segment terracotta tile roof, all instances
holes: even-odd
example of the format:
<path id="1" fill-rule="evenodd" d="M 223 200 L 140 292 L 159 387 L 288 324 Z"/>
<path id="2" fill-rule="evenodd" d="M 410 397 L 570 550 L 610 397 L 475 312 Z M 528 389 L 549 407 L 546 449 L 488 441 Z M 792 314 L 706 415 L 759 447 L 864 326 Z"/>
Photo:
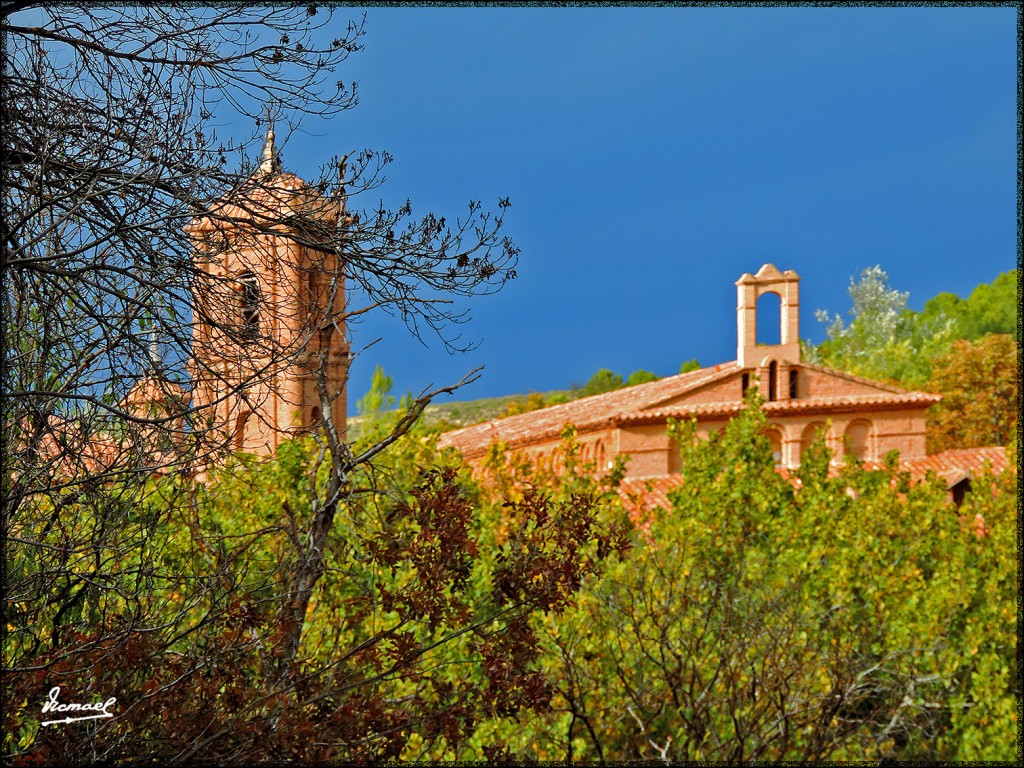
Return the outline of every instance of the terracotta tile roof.
<path id="1" fill-rule="evenodd" d="M 996 472 L 1000 472 L 1010 467 L 1005 447 L 983 447 L 967 449 L 954 449 L 917 459 L 901 462 L 901 467 L 910 471 L 912 476 L 922 478 L 931 470 L 947 481 L 950 486 L 964 476 L 971 477 L 981 473 L 986 463 Z"/>
<path id="2" fill-rule="evenodd" d="M 188 400 L 188 396 L 184 389 L 176 383 L 164 378 L 149 374 L 134 385 L 122 400 L 120 406 L 123 410 L 130 411 L 136 408 L 152 405 L 174 404 L 179 408 Z"/>
<path id="3" fill-rule="evenodd" d="M 566 424 L 573 424 L 580 434 L 618 424 L 660 423 L 666 419 L 693 416 L 728 417 L 737 414 L 742 404 L 739 399 L 721 402 L 656 407 L 661 403 L 673 400 L 691 391 L 729 376 L 743 369 L 734 361 L 662 379 L 513 416 L 497 419 L 445 433 L 441 437 L 441 445 L 458 447 L 467 459 L 477 458 L 495 441 L 506 442 L 512 449 L 557 439 Z M 871 409 L 890 409 L 911 406 L 927 407 L 941 400 L 940 396 L 922 392 L 914 392 L 811 364 L 799 363 L 804 367 L 883 390 L 875 394 L 809 398 L 765 403 L 767 414 L 812 413 L 816 411 L 853 411 Z"/>
<path id="4" fill-rule="evenodd" d="M 209 207 L 210 214 L 200 216 L 192 220 L 184 229 L 194 236 L 207 229 L 217 229 L 235 224 L 239 221 L 252 220 L 263 226 L 272 227 L 297 217 L 309 223 L 318 222 L 329 224 L 337 224 L 341 209 L 339 201 L 323 197 L 319 191 L 294 174 L 280 170 L 269 176 L 256 175 L 245 181 L 221 200 L 213 202 Z"/>
<path id="5" fill-rule="evenodd" d="M 646 518 L 646 514 L 659 507 L 666 510 L 672 508 L 668 496 L 669 492 L 680 486 L 684 480 L 681 474 L 640 478 L 625 478 L 619 488 L 619 494 L 624 507 L 635 524 L 641 522 Z"/>
<path id="6" fill-rule="evenodd" d="M 604 427 L 623 414 L 635 412 L 685 393 L 698 387 L 725 377 L 740 370 L 735 361 L 668 377 L 662 379 L 576 400 L 526 413 L 486 422 L 441 434 L 441 445 L 458 447 L 466 458 L 479 457 L 493 441 L 505 441 L 513 448 L 557 438 L 566 424 L 573 424 L 580 433 Z"/>
<path id="7" fill-rule="evenodd" d="M 984 447 L 978 448 L 950 450 L 918 459 L 900 461 L 900 469 L 909 472 L 913 481 L 923 481 L 929 472 L 933 472 L 946 482 L 948 488 L 965 479 L 975 477 L 983 471 L 986 464 L 995 472 L 1002 472 L 1010 467 L 1005 447 Z M 681 485 L 684 479 L 682 474 L 626 478 L 620 484 L 620 496 L 626 509 L 634 520 L 642 520 L 645 514 L 659 506 L 666 510 L 670 507 L 669 492 Z M 779 466 L 778 473 L 798 485 L 799 481 L 793 471 Z M 883 463 L 879 461 L 869 461 L 864 464 L 866 469 L 873 470 L 882 469 Z M 837 477 L 842 465 L 835 463 L 830 467 L 830 476 Z"/>

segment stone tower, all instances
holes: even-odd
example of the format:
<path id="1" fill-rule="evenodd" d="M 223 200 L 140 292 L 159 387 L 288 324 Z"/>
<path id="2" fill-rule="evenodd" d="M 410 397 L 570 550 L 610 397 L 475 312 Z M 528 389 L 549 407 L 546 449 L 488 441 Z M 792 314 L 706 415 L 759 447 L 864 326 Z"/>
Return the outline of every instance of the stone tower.
<path id="1" fill-rule="evenodd" d="M 798 380 L 792 367 L 800 362 L 799 321 L 799 277 L 793 269 L 782 272 L 771 264 L 764 264 L 755 275 L 744 273 L 737 282 L 737 362 L 743 368 L 756 373 L 762 392 L 769 401 L 784 400 L 797 397 Z M 771 292 L 780 298 L 779 344 L 758 344 L 757 339 L 757 304 L 760 297 Z"/>
<path id="2" fill-rule="evenodd" d="M 329 415 L 340 437 L 346 428 L 346 385 L 349 351 L 343 323 L 339 320 L 332 326 L 324 320 L 332 315 L 339 319 L 344 308 L 343 266 L 335 250 L 319 250 L 314 244 L 335 241 L 338 228 L 344 224 L 344 203 L 326 198 L 295 175 L 283 171 L 274 144 L 272 123 L 266 136 L 261 163 L 255 173 L 233 193 L 210 207 L 209 213 L 192 221 L 186 228 L 195 243 L 195 258 L 201 279 L 197 279 L 193 331 L 193 406 L 207 406 L 208 420 L 219 443 L 228 449 L 270 456 L 283 441 L 306 432 L 326 416 L 317 390 L 316 371 L 322 366 L 329 398 Z"/>

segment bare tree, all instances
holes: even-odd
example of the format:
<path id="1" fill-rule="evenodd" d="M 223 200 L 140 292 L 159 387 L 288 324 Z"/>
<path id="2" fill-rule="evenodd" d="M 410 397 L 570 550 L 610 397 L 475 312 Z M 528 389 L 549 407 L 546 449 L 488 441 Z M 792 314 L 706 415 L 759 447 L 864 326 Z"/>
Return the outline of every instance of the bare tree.
<path id="1" fill-rule="evenodd" d="M 501 231 L 507 199 L 492 213 L 473 200 L 462 217 L 412 216 L 411 206 L 356 208 L 357 201 L 381 184 L 390 155 L 370 150 L 340 152 L 308 183 L 282 171 L 273 139 L 309 118 L 330 117 L 357 104 L 356 85 L 334 80 L 335 68 L 361 47 L 362 22 L 337 26 L 314 6 L 180 8 L 5 3 L 3 10 L 3 330 L 4 517 L 8 603 L 54 623 L 45 634 L 5 646 L 4 675 L 26 675 L 125 647 L 140 636 L 176 642 L 227 619 L 222 558 L 197 533 L 183 557 L 205 558 L 212 571 L 191 579 L 164 571 L 146 533 L 156 521 L 132 518 L 155 473 L 182 474 L 186 480 L 160 508 L 196 528 L 195 492 L 186 479 L 206 459 L 232 447 L 221 416 L 227 403 L 272 385 L 282 370 L 302 369 L 316 387 L 318 421 L 305 424 L 323 448 L 308 474 L 312 501 L 308 510 L 290 510 L 290 551 L 280 563 L 284 583 L 276 610 L 276 689 L 294 689 L 304 618 L 319 580 L 339 506 L 353 498 L 353 475 L 410 429 L 436 392 L 423 394 L 383 439 L 354 453 L 337 425 L 347 361 L 338 362 L 349 320 L 376 309 L 399 314 L 413 333 L 436 333 L 450 350 L 461 343 L 452 328 L 467 318 L 452 299 L 489 293 L 514 277 L 518 249 Z M 265 297 L 243 274 L 213 267 L 243 250 L 253 267 L 279 270 L 280 253 L 264 245 L 271 236 L 294 245 L 305 257 L 292 265 L 291 293 Z M 191 609 L 210 608 L 199 621 L 190 611 L 156 620 L 142 586 L 179 584 Z M 117 617 L 97 608 L 92 634 L 60 630 L 106 593 L 120 596 Z M 215 123 L 256 126 L 252 135 L 219 136 Z M 88 508 L 90 524 L 67 519 L 68 511 Z"/>
<path id="2" fill-rule="evenodd" d="M 232 337 L 240 332 L 231 317 L 202 316 L 203 307 L 233 304 L 234 282 L 215 280 L 195 262 L 195 244 L 187 226 L 198 216 L 212 217 L 227 229 L 239 215 L 254 232 L 272 232 L 281 223 L 266 212 L 219 208 L 217 201 L 277 193 L 273 173 L 260 173 L 248 150 L 263 130 L 246 140 L 224 140 L 208 127 L 214 115 L 265 120 L 267 105 L 292 125 L 307 116 L 330 116 L 356 104 L 355 86 L 331 81 L 333 69 L 359 47 L 362 24 L 351 23 L 326 47 L 317 43 L 332 26 L 314 7 L 265 10 L 62 7 L 54 12 L 25 3 L 5 7 L 4 169 L 5 421 L 13 484 L 4 498 L 8 506 L 52 484 L 55 462 L 84 464 L 66 477 L 154 468 L 151 453 L 139 467 L 139 451 L 121 452 L 124 441 L 107 445 L 103 456 L 90 457 L 97 433 L 112 434 L 140 426 L 197 434 L 209 419 L 190 408 L 187 392 L 196 376 L 193 317 Z M 502 222 L 472 203 L 467 217 L 453 227 L 431 215 L 412 221 L 409 206 L 348 214 L 331 225 L 312 215 L 289 232 L 317 252 L 337 255 L 335 275 L 318 263 L 327 292 L 340 290 L 342 274 L 360 287 L 369 304 L 399 311 L 417 333 L 424 326 L 439 332 L 460 317 L 443 298 L 495 289 L 514 274 L 515 247 L 496 233 Z M 336 158 L 307 187 L 336 202 L 376 187 L 389 156 L 364 149 L 345 162 Z M 290 340 L 248 339 L 247 357 L 260 356 L 266 363 L 234 386 L 244 386 L 302 354 L 313 336 L 332 333 L 354 309 L 327 299 L 333 311 Z M 141 415 L 126 407 L 130 389 L 155 368 L 167 410 Z"/>

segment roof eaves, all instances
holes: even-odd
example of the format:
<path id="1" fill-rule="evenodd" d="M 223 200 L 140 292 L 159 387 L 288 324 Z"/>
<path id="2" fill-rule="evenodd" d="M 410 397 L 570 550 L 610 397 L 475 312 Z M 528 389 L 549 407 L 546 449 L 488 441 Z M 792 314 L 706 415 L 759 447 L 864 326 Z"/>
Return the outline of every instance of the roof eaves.
<path id="1" fill-rule="evenodd" d="M 480 439 L 474 440 L 466 447 L 461 447 L 453 442 L 447 442 L 449 446 L 458 448 L 466 460 L 476 459 L 487 453 L 491 446 L 497 443 L 504 443 L 509 451 L 519 450 L 561 438 L 562 433 L 567 426 L 574 426 L 577 435 L 583 435 L 602 430 L 614 425 L 612 418 L 594 421 L 584 425 L 573 425 L 567 422 L 557 429 L 549 429 L 522 437 L 518 437 L 511 440 L 501 440 L 500 435 L 482 435 Z"/>
<path id="2" fill-rule="evenodd" d="M 940 400 L 942 396 L 918 392 L 908 392 L 904 394 L 883 395 L 849 396 L 767 402 L 763 407 L 767 415 L 784 415 L 790 413 L 839 412 L 854 412 L 866 410 L 894 410 L 916 405 L 932 405 Z M 704 403 L 620 414 L 614 418 L 617 424 L 637 424 L 658 422 L 668 418 L 705 417 L 712 416 L 731 417 L 736 415 L 743 406 L 742 400 L 714 403 Z"/>

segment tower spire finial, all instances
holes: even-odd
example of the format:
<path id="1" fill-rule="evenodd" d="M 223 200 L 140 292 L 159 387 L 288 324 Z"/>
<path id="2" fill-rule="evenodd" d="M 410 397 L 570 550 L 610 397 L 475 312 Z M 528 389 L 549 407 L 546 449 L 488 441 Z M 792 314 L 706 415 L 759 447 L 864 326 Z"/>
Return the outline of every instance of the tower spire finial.
<path id="1" fill-rule="evenodd" d="M 274 121 L 270 105 L 267 105 L 267 122 L 268 126 L 262 153 L 262 157 L 259 168 L 262 175 L 268 175 L 276 169 L 279 163 L 275 146 L 275 140 Z"/>
<path id="2" fill-rule="evenodd" d="M 162 361 L 159 349 L 159 343 L 157 333 L 157 328 L 154 326 L 150 331 L 150 338 L 148 352 L 148 361 L 150 365 L 151 371 L 154 375 L 159 375 Z"/>

